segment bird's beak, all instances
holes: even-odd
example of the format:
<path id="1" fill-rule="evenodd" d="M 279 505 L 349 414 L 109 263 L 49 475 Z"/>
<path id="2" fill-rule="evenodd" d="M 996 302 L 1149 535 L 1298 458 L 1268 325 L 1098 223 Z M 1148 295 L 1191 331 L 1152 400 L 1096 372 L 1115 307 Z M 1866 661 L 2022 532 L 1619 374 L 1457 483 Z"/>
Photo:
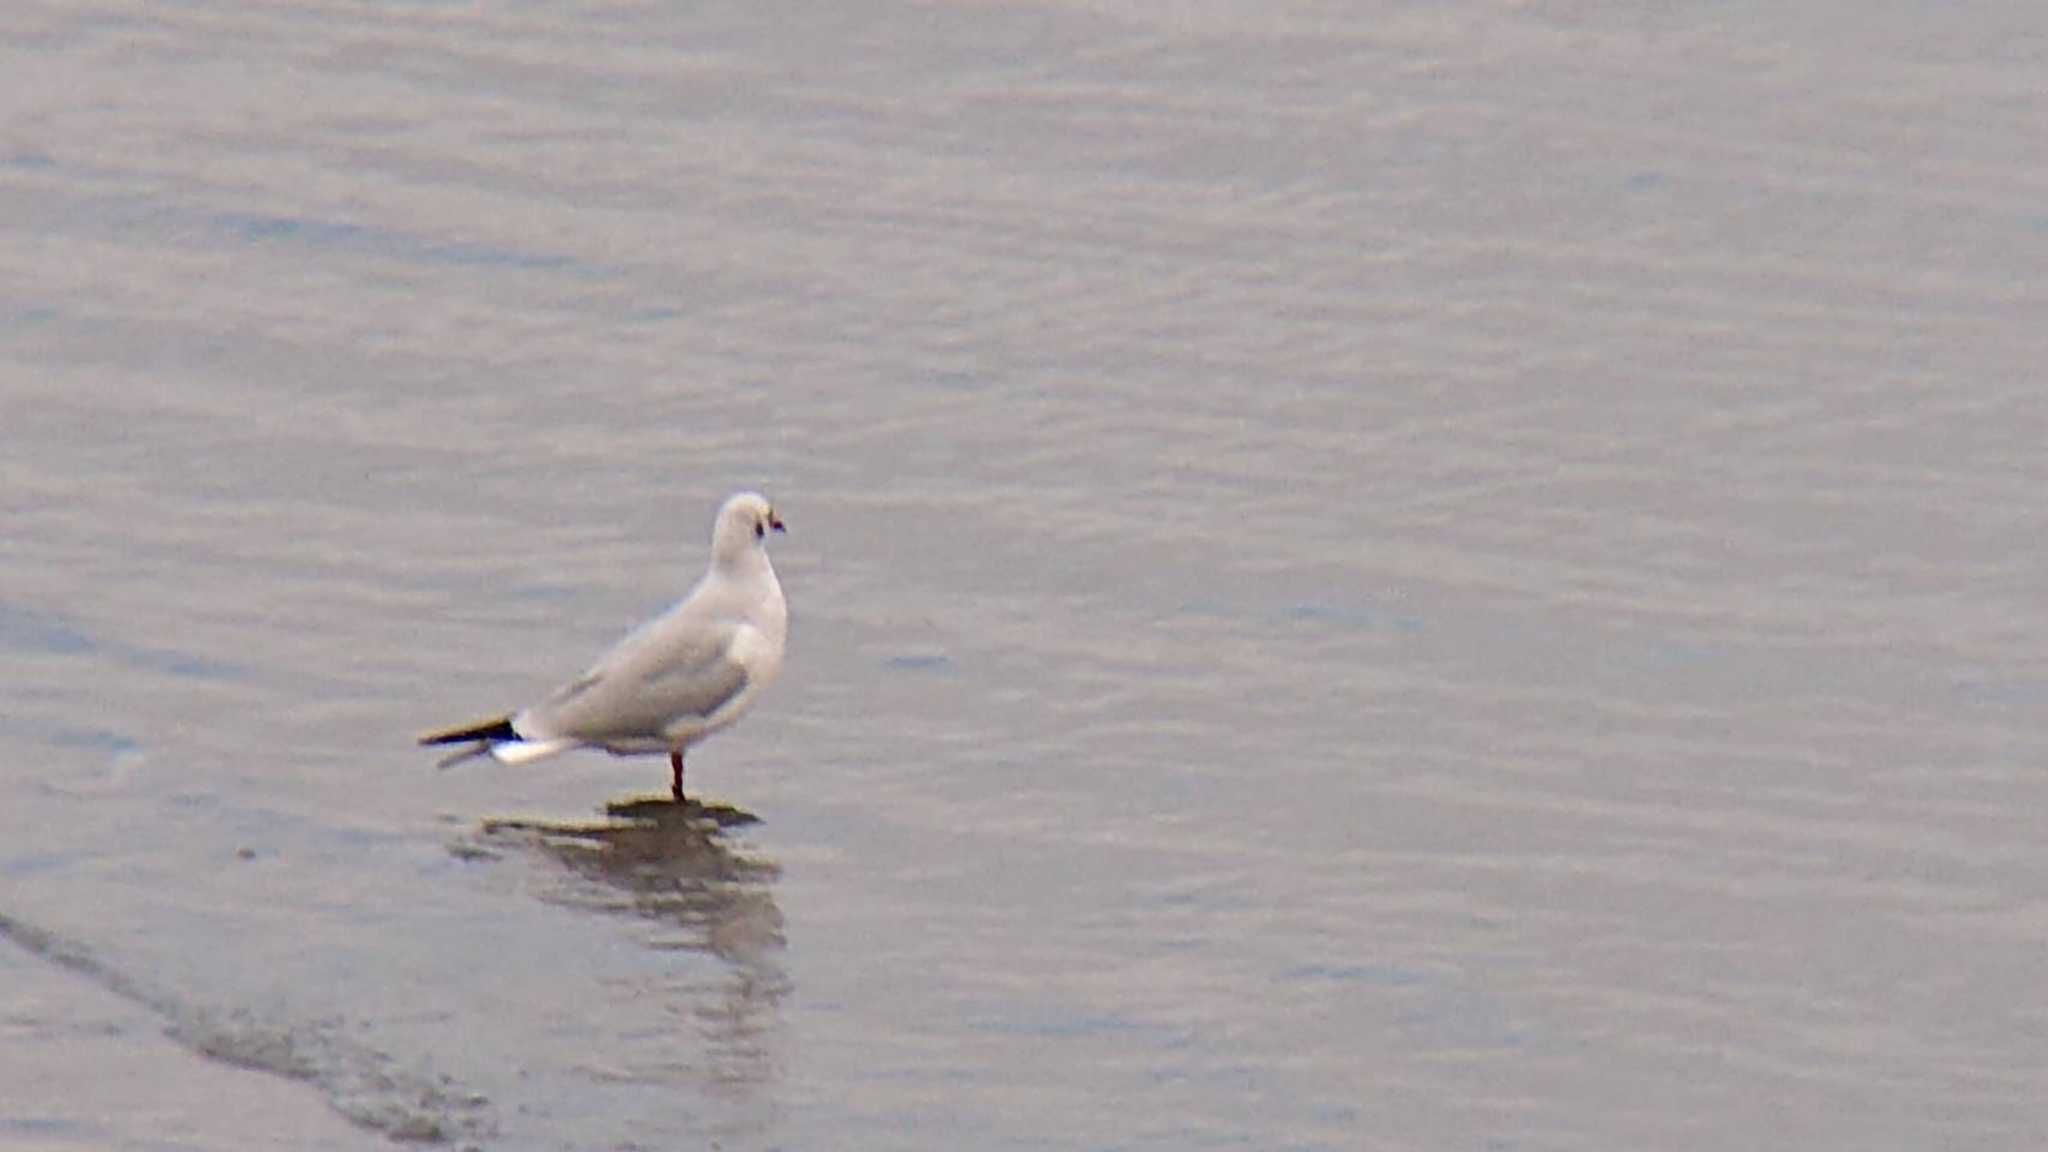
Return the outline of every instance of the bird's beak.
<path id="1" fill-rule="evenodd" d="M 786 531 L 784 524 L 780 518 L 771 513 L 768 523 L 771 529 L 776 532 L 781 533 Z"/>

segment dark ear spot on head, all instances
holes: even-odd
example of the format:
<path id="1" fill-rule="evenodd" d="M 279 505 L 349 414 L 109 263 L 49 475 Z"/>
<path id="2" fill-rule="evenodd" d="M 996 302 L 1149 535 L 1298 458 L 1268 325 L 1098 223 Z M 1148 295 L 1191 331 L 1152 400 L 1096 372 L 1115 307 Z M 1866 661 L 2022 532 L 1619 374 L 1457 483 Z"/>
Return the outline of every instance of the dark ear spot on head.
<path id="1" fill-rule="evenodd" d="M 765 537 L 766 528 L 764 524 L 757 520 L 754 526 L 754 534 L 757 540 Z"/>

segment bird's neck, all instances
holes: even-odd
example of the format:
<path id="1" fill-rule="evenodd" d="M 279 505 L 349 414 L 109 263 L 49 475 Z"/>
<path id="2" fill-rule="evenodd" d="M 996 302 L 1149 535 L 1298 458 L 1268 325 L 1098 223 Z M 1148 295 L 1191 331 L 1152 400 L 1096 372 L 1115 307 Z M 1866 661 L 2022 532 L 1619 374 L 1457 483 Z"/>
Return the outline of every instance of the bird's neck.
<path id="1" fill-rule="evenodd" d="M 773 569 L 765 550 L 758 548 L 746 548 L 736 553 L 721 555 L 714 559 L 710 572 L 712 578 L 726 580 L 749 580 L 762 573 L 773 574 Z"/>

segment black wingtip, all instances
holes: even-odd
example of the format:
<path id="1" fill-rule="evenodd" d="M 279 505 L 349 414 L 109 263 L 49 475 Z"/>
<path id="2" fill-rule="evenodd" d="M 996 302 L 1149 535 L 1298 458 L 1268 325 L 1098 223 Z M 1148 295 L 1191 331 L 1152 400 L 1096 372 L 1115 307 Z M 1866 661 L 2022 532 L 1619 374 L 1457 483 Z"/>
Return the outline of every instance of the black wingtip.
<path id="1" fill-rule="evenodd" d="M 480 741 L 513 741 L 519 739 L 509 715 L 480 723 L 427 733 L 417 738 L 420 745 L 434 745 Z"/>

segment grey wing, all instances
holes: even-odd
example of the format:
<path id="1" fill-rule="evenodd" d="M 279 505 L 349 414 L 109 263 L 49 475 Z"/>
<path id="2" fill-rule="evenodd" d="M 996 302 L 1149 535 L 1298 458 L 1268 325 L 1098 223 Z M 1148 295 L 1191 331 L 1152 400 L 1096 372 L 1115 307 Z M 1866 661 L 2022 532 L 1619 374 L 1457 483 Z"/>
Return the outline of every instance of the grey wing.
<path id="1" fill-rule="evenodd" d="M 746 687 L 747 671 L 730 657 L 730 646 L 738 630 L 737 623 L 673 615 L 660 618 L 623 640 L 584 675 L 559 690 L 521 717 L 520 729 L 550 736 L 568 736 L 595 742 L 662 738 L 678 724 L 705 719 Z"/>

